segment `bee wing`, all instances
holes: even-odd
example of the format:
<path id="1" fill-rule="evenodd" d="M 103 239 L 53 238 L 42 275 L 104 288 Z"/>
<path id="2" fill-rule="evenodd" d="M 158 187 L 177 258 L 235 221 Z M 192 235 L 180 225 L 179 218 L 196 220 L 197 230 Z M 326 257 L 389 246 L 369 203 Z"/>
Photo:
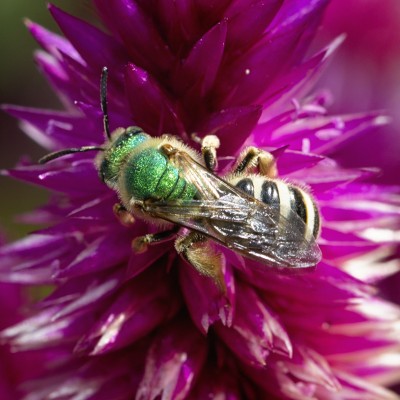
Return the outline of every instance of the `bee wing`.
<path id="1" fill-rule="evenodd" d="M 182 172 L 185 179 L 196 187 L 198 191 L 198 198 L 186 201 L 156 202 L 146 205 L 146 211 L 153 215 L 173 222 L 202 233 L 244 255 L 275 267 L 288 267 L 297 268 L 313 266 L 321 260 L 321 254 L 318 246 L 313 238 L 304 237 L 305 228 L 303 220 L 292 210 L 287 219 L 273 208 L 249 196 L 210 172 L 190 158 L 186 153 L 179 152 L 174 160 Z"/>

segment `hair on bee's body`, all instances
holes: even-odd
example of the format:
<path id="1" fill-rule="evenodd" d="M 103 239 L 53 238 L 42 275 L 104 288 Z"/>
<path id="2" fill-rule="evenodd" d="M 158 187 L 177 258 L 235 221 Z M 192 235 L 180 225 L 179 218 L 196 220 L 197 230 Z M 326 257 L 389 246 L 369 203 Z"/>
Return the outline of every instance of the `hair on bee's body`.
<path id="1" fill-rule="evenodd" d="M 244 192 L 278 211 L 283 217 L 288 218 L 293 211 L 304 221 L 304 234 L 307 239 L 311 237 L 318 238 L 320 230 L 320 222 L 319 211 L 314 199 L 305 189 L 281 179 L 266 177 L 260 174 L 253 174 L 234 174 L 226 177 L 227 181 Z"/>

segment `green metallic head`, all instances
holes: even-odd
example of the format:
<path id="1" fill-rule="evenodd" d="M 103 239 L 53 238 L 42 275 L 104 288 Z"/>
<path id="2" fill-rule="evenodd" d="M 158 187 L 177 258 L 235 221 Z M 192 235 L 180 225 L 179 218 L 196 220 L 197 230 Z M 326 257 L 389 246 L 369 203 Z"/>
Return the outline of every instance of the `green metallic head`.
<path id="1" fill-rule="evenodd" d="M 144 133 L 142 129 L 135 126 L 124 129 L 119 129 L 114 132 L 111 142 L 107 148 L 99 157 L 99 175 L 102 181 L 106 183 L 110 188 L 115 188 L 118 182 L 118 178 L 122 167 L 126 161 L 126 159 L 131 153 L 134 148 L 150 138 L 149 134 Z"/>

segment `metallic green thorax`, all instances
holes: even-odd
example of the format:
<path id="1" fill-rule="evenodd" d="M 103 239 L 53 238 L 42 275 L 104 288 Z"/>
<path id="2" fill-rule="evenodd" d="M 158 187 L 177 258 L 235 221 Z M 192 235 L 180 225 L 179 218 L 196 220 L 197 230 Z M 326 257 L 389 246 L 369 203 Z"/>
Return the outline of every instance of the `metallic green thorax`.
<path id="1" fill-rule="evenodd" d="M 193 198 L 196 192 L 195 187 L 191 184 L 187 183 L 179 174 L 179 170 L 168 161 L 167 157 L 156 148 L 149 147 L 133 155 L 127 162 L 125 167 L 124 180 L 125 187 L 130 197 L 141 200 L 151 199 L 158 200 L 188 200 Z"/>
<path id="2" fill-rule="evenodd" d="M 145 200 L 149 199 L 158 200 L 190 200 L 195 196 L 196 190 L 194 186 L 186 181 L 181 175 L 178 170 L 158 148 L 151 143 L 152 138 L 137 127 L 130 127 L 123 131 L 104 153 L 102 161 L 100 162 L 99 171 L 100 177 L 108 186 L 119 191 L 127 194 L 129 198 L 133 198 L 139 200 Z M 142 143 L 149 141 L 147 146 L 140 146 Z"/>
<path id="3" fill-rule="evenodd" d="M 149 135 L 145 133 L 139 127 L 128 127 L 112 144 L 109 149 L 107 149 L 99 168 L 99 172 L 101 179 L 111 187 L 115 187 L 118 182 L 118 178 L 122 168 L 133 149 L 145 141 L 149 139 Z"/>

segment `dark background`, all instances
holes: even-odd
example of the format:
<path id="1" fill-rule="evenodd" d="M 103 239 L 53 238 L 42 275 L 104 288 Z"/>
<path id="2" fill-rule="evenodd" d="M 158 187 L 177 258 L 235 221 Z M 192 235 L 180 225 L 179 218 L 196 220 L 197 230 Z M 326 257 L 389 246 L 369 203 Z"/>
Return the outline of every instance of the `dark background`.
<path id="1" fill-rule="evenodd" d="M 42 0 L 0 0 L 0 49 L 1 53 L 0 72 L 0 104 L 4 103 L 47 108 L 61 108 L 60 103 L 45 80 L 37 70 L 32 57 L 34 51 L 39 47 L 30 35 L 23 22 L 24 18 L 28 18 L 33 21 L 42 25 L 53 31 L 59 32 L 47 9 L 47 2 Z M 44 203 L 47 197 L 45 191 L 33 186 L 4 177 L 0 177 L 0 229 L 8 239 L 16 238 L 34 229 L 36 227 L 15 223 L 15 216 L 19 214 L 30 210 Z M 16 121 L 0 110 L 0 169 L 13 167 L 22 156 L 28 156 L 33 160 L 37 159 L 46 152 L 20 131 Z M 88 17 L 92 14 L 90 1 L 65 0 L 54 0 L 54 4 L 75 15 Z"/>

